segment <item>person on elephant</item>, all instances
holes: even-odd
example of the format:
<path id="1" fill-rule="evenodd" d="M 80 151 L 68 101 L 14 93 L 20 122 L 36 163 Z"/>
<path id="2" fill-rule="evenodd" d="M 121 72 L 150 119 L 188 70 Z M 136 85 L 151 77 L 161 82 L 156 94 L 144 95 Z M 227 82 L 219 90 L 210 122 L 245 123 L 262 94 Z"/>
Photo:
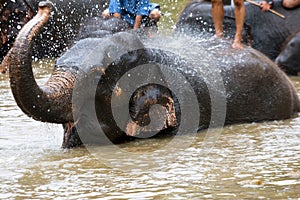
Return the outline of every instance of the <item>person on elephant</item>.
<path id="1" fill-rule="evenodd" d="M 244 0 L 234 0 L 234 11 L 236 27 L 236 32 L 234 37 L 234 41 L 232 45 L 233 48 L 238 49 L 242 49 L 242 33 L 244 21 L 246 13 L 246 12 L 244 4 Z M 215 30 L 215 35 L 218 37 L 223 37 L 224 35 L 223 31 L 223 27 L 224 9 L 222 0 L 212 0 L 212 14 Z"/>
<path id="2" fill-rule="evenodd" d="M 282 2 L 282 6 L 286 8 L 291 9 L 298 7 L 300 4 L 300 0 L 283 0 Z M 268 11 L 272 8 L 273 2 L 272 0 L 269 1 L 265 0 L 260 2 L 260 6 L 261 10 L 266 12 L 267 11 Z"/>
<path id="3" fill-rule="evenodd" d="M 133 29 L 137 29 L 141 27 L 141 26 L 146 27 L 157 27 L 157 22 L 159 21 L 161 14 L 159 5 L 155 3 L 150 3 L 149 0 L 111 0 L 108 9 L 104 10 L 102 14 L 103 17 L 106 18 L 112 17 L 121 18 L 127 22 Z"/>

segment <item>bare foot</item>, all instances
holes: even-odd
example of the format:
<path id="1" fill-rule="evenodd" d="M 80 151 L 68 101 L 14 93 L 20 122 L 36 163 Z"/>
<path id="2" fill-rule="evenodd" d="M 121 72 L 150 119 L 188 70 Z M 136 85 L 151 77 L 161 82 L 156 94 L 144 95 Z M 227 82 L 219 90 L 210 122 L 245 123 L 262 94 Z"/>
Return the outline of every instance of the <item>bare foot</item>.
<path id="1" fill-rule="evenodd" d="M 224 33 L 221 31 L 216 31 L 215 36 L 219 38 L 224 38 Z"/>
<path id="2" fill-rule="evenodd" d="M 236 33 L 234 39 L 234 41 L 232 45 L 232 48 L 240 50 L 244 48 L 243 47 L 241 40 L 242 42 L 242 38 L 241 34 Z"/>
<path id="3" fill-rule="evenodd" d="M 236 40 L 235 39 L 232 45 L 232 48 L 240 50 L 244 49 L 243 48 L 243 46 L 241 42 Z"/>

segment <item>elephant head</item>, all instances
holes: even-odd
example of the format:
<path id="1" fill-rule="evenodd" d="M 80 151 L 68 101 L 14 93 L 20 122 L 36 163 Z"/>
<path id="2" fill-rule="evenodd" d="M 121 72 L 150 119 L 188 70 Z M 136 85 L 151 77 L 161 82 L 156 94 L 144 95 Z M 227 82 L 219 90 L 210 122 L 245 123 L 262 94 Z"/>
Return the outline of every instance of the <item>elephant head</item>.
<path id="1" fill-rule="evenodd" d="M 300 31 L 298 31 L 287 39 L 287 40 L 283 46 L 281 53 L 278 56 L 275 61 L 278 65 L 288 73 L 297 75 L 297 71 L 298 73 L 300 70 L 300 56 L 299 58 L 300 52 Z"/>

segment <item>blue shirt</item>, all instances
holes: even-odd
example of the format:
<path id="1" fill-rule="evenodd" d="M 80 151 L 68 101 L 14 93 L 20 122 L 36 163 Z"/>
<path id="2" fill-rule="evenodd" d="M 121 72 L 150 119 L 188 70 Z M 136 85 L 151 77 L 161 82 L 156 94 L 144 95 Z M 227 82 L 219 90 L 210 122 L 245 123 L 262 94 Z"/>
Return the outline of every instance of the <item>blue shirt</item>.
<path id="1" fill-rule="evenodd" d="M 151 5 L 149 4 L 149 0 L 110 0 L 109 11 L 111 13 L 120 13 L 122 18 L 126 21 L 131 25 L 133 26 L 134 24 L 135 18 L 137 15 L 148 16 L 151 8 Z"/>

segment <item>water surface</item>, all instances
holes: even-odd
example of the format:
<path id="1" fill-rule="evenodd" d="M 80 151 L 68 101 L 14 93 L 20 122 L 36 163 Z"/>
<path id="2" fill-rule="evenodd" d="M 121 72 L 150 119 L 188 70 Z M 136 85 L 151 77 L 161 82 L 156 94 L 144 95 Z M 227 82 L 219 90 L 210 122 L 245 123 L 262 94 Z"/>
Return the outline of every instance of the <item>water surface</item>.
<path id="1" fill-rule="evenodd" d="M 93 154 L 90 149 L 80 148 L 65 150 L 60 148 L 62 140 L 62 129 L 60 125 L 47 124 L 35 121 L 24 115 L 17 106 L 10 91 L 7 75 L 2 75 L 0 83 L 1 94 L 0 109 L 0 198 L 22 199 L 27 197 L 38 198 L 48 198 L 59 197 L 67 199 L 101 198 L 106 199 L 155 199 L 169 198 L 178 199 L 219 198 L 237 199 L 246 198 L 269 198 L 274 199 L 299 198 L 300 184 L 300 120 L 299 116 L 286 120 L 228 126 L 221 130 L 221 135 L 214 147 L 209 153 L 204 155 L 201 153 L 205 132 L 198 134 L 194 139 L 193 144 L 182 152 L 170 152 L 162 148 L 172 139 L 153 139 L 136 141 L 119 146 L 129 155 L 117 159 L 111 164 Z M 39 83 L 42 84 L 49 76 L 53 62 L 45 60 L 43 64 L 36 63 L 35 73 Z M 296 87 L 300 95 L 300 77 L 290 77 Z M 135 159 L 131 155 L 135 153 L 143 156 L 143 160 Z M 91 147 L 98 151 L 105 152 L 106 147 Z M 177 159 L 170 159 L 170 154 L 175 154 Z M 144 160 L 150 160 L 151 164 L 145 162 Z M 184 141 L 188 136 L 182 136 Z"/>

